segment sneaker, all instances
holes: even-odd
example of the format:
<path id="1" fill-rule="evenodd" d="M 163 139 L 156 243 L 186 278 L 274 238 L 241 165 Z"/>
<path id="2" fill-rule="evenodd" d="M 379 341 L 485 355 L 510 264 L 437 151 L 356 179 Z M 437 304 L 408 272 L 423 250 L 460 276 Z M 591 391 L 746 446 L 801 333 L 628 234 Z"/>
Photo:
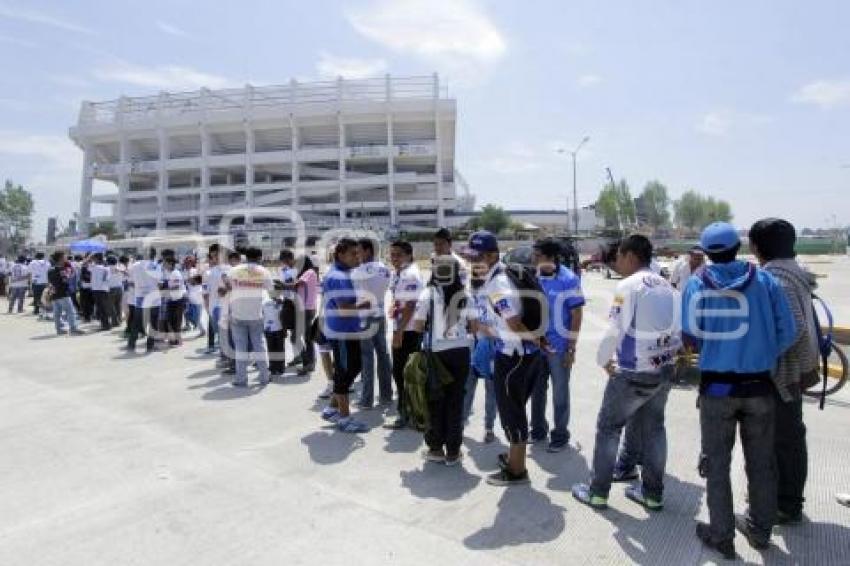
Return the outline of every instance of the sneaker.
<path id="1" fill-rule="evenodd" d="M 850 507 L 850 493 L 837 493 L 836 496 L 836 501 L 843 506 Z"/>
<path id="2" fill-rule="evenodd" d="M 573 486 L 571 490 L 573 497 L 580 502 L 594 509 L 599 510 L 607 509 L 607 497 L 598 496 L 593 494 L 588 484 L 579 483 Z"/>
<path id="3" fill-rule="evenodd" d="M 803 516 L 802 512 L 796 514 L 786 513 L 781 510 L 777 510 L 777 524 L 782 525 L 794 525 L 802 523 L 803 520 Z"/>
<path id="4" fill-rule="evenodd" d="M 709 525 L 703 522 L 697 522 L 696 529 L 696 535 L 704 545 L 718 552 L 727 560 L 734 560 L 736 556 L 734 545 L 732 540 L 718 541 L 714 540 L 711 534 Z"/>
<path id="5" fill-rule="evenodd" d="M 340 418 L 336 423 L 339 430 L 346 433 L 364 433 L 369 431 L 369 427 L 364 423 L 355 420 L 349 416 L 350 417 Z"/>
<path id="6" fill-rule="evenodd" d="M 407 427 L 407 422 L 403 417 L 399 417 L 392 421 L 384 424 L 383 428 L 391 430 L 399 430 L 403 429 Z"/>
<path id="7" fill-rule="evenodd" d="M 626 487 L 625 494 L 627 498 L 641 505 L 646 509 L 650 511 L 659 511 L 663 509 L 663 502 L 646 496 L 643 492 L 642 486 L 637 485 Z"/>
<path id="8" fill-rule="evenodd" d="M 297 356 L 287 364 L 287 367 L 294 367 L 302 364 L 302 360 L 301 356 Z"/>
<path id="9" fill-rule="evenodd" d="M 341 418 L 338 409 L 331 407 L 325 407 L 321 413 L 321 418 L 326 421 L 334 423 L 338 422 Z"/>
<path id="10" fill-rule="evenodd" d="M 463 457 L 462 453 L 458 453 L 453 455 L 446 455 L 445 462 L 444 462 L 446 466 L 451 467 L 457 466 L 461 464 Z"/>
<path id="11" fill-rule="evenodd" d="M 483 442 L 488 444 L 492 443 L 497 439 L 493 430 L 486 430 L 485 433 Z"/>
<path id="12" fill-rule="evenodd" d="M 558 453 L 563 451 L 567 448 L 569 444 L 568 440 L 560 440 L 556 441 L 551 441 L 548 445 L 546 451 L 549 453 Z"/>
<path id="13" fill-rule="evenodd" d="M 437 463 L 444 463 L 446 460 L 446 456 L 442 449 L 436 450 L 425 449 L 421 452 L 422 457 L 426 462 Z"/>
<path id="14" fill-rule="evenodd" d="M 206 348 L 203 353 L 206 355 L 210 355 L 216 353 L 216 348 L 212 347 L 210 348 Z"/>
<path id="15" fill-rule="evenodd" d="M 333 392 L 333 387 L 332 383 L 329 382 L 326 386 L 325 388 L 318 396 L 319 399 L 328 399 L 332 396 Z"/>
<path id="16" fill-rule="evenodd" d="M 498 466 L 501 470 L 505 470 L 509 469 L 508 458 L 508 453 L 500 453 L 497 457 Z"/>
<path id="17" fill-rule="evenodd" d="M 636 468 L 630 468 L 625 470 L 620 468 L 616 468 L 612 475 L 612 482 L 630 482 L 638 479 L 639 475 Z"/>
<path id="18" fill-rule="evenodd" d="M 770 546 L 769 538 L 766 540 L 754 532 L 746 516 L 739 514 L 735 514 L 735 527 L 747 540 L 752 547 L 758 550 L 767 550 Z"/>
<path id="19" fill-rule="evenodd" d="M 232 381 L 231 384 L 234 387 L 240 388 L 244 388 L 248 386 L 248 382 L 236 381 Z"/>
<path id="20" fill-rule="evenodd" d="M 530 481 L 527 470 L 526 470 L 519 474 L 514 474 L 509 470 L 505 469 L 487 476 L 486 481 L 489 485 L 504 487 L 515 485 L 522 485 L 530 483 Z"/>
<path id="21" fill-rule="evenodd" d="M 223 369 L 221 373 L 227 375 L 231 375 L 236 373 L 235 367 L 229 366 L 228 366 Z"/>

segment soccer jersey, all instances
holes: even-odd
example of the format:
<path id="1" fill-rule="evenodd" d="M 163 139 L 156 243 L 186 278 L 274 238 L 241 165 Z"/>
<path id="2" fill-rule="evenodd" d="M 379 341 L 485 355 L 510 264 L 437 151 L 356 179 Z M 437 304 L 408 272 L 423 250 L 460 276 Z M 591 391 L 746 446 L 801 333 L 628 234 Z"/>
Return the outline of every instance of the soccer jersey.
<path id="1" fill-rule="evenodd" d="M 420 272 L 417 266 L 411 263 L 393 275 L 390 287 L 393 301 L 393 330 L 413 331 L 415 329 L 413 317 L 411 317 L 406 326 L 401 329 L 402 315 L 405 303 L 418 301 L 419 297 L 423 288 L 423 280 Z"/>

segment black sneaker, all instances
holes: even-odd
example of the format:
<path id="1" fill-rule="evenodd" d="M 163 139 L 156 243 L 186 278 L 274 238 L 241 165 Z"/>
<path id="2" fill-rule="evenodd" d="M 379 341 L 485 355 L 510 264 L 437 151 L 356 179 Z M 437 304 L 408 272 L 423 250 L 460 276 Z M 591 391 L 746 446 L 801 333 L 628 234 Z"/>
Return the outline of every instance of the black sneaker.
<path id="1" fill-rule="evenodd" d="M 638 479 L 639 475 L 636 469 L 637 468 L 633 468 L 625 470 L 616 468 L 612 475 L 612 482 L 630 482 L 634 480 Z"/>
<path id="2" fill-rule="evenodd" d="M 794 514 L 778 510 L 777 513 L 777 524 L 782 525 L 794 525 L 802 523 L 803 519 L 802 512 Z"/>
<path id="3" fill-rule="evenodd" d="M 719 541 L 715 541 L 711 534 L 709 525 L 703 522 L 697 522 L 696 529 L 696 535 L 702 542 L 706 546 L 720 553 L 726 560 L 734 560 L 736 556 L 734 545 L 732 540 Z"/>
<path id="4" fill-rule="evenodd" d="M 735 514 L 735 527 L 747 540 L 752 547 L 758 550 L 767 550 L 770 546 L 769 538 L 766 540 L 755 533 L 745 515 Z"/>
<path id="5" fill-rule="evenodd" d="M 505 470 L 509 469 L 508 458 L 508 453 L 500 453 L 497 458 L 498 466 L 501 470 Z"/>
<path id="6" fill-rule="evenodd" d="M 487 483 L 494 486 L 503 486 L 522 485 L 530 483 L 530 481 L 527 470 L 524 471 L 520 474 L 513 474 L 510 470 L 504 469 L 490 475 L 486 479 Z"/>

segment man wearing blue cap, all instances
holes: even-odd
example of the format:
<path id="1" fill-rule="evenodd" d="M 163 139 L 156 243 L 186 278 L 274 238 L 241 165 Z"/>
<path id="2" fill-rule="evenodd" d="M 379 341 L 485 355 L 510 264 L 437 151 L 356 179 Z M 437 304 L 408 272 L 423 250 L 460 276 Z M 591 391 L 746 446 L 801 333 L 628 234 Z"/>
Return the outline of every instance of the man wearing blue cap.
<path id="1" fill-rule="evenodd" d="M 492 233 L 482 230 L 472 234 L 465 252 L 471 263 L 473 292 L 478 298 L 477 304 L 482 304 L 491 311 L 495 325 L 493 329 L 496 353 L 494 363 L 494 389 L 500 420 L 509 443 L 509 453 L 499 455 L 500 471 L 487 477 L 487 483 L 497 486 L 505 486 L 529 483 L 529 479 L 526 467 L 526 446 L 529 440 L 529 426 L 526 406 L 534 390 L 537 378 L 542 373 L 541 336 L 537 329 L 529 329 L 524 322 L 524 298 L 529 300 L 529 289 L 522 289 L 524 296 L 520 296 L 520 289 L 511 279 L 504 264 L 500 260 L 498 241 Z M 538 301 L 545 302 L 545 297 L 532 274 L 538 294 Z M 476 331 L 482 329 L 476 325 Z"/>
<path id="2" fill-rule="evenodd" d="M 775 400 L 771 375 L 781 354 L 796 341 L 795 323 L 785 295 L 779 283 L 772 275 L 750 263 L 736 259 L 741 242 L 734 227 L 729 223 L 715 222 L 704 229 L 699 243 L 713 264 L 690 277 L 683 293 L 683 334 L 695 344 L 700 352 L 699 365 L 701 376 L 699 400 L 703 458 L 700 470 L 707 480 L 707 501 L 711 523 L 698 523 L 696 533 L 703 543 L 732 559 L 735 555 L 733 541 L 736 527 L 756 549 L 767 549 L 776 516 L 777 478 L 774 450 Z M 730 475 L 731 456 L 739 426 L 748 482 L 749 508 L 744 516 L 734 516 Z"/>

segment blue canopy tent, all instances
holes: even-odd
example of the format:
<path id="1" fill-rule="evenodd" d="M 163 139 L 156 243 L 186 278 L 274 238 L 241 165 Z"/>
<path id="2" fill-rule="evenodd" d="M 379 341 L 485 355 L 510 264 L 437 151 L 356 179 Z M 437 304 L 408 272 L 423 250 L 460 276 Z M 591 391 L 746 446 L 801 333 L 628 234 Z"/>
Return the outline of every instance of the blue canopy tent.
<path id="1" fill-rule="evenodd" d="M 70 243 L 70 249 L 72 253 L 103 253 L 107 251 L 107 246 L 103 241 L 92 239 L 87 240 L 82 240 Z"/>

